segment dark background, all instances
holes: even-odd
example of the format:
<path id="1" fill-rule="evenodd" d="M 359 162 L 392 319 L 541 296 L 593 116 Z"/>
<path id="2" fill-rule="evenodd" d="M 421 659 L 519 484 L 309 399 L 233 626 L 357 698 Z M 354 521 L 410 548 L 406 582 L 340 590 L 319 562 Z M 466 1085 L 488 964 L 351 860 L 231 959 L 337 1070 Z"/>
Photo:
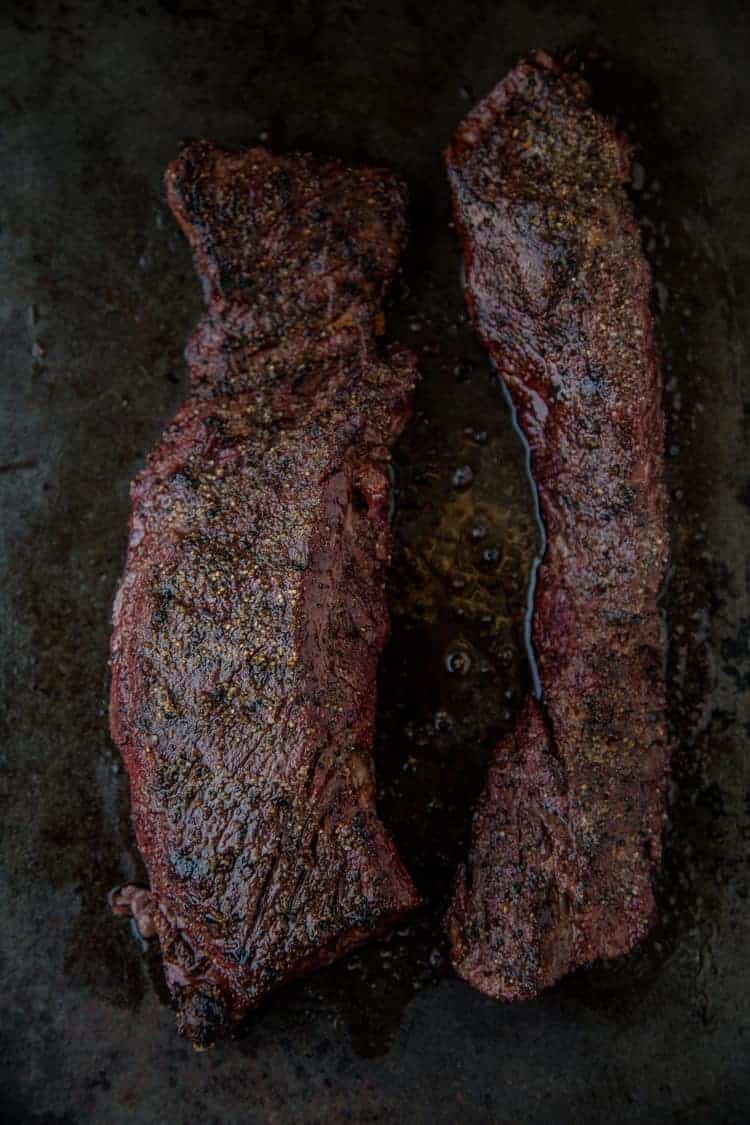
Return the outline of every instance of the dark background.
<path id="1" fill-rule="evenodd" d="M 742 3 L 417 2 L 155 3 L 6 3 L 0 11 L 0 310 L 2 382 L 2 730 L 0 734 L 0 820 L 4 866 L 0 890 L 0 1121 L 57 1125 L 88 1122 L 745 1122 L 750 1115 L 750 1039 L 748 707 L 748 489 L 746 443 L 749 248 L 748 17 Z M 183 346 L 201 308 L 187 249 L 163 201 L 160 176 L 182 138 L 206 135 L 227 143 L 313 149 L 396 166 L 411 187 L 413 237 L 389 316 L 389 333 L 419 350 L 423 375 L 414 423 L 398 449 L 398 510 L 391 598 L 395 628 L 382 670 L 377 763 L 383 812 L 429 904 L 400 932 L 278 996 L 236 1040 L 199 1055 L 177 1037 L 153 950 L 142 955 L 124 924 L 108 915 L 106 891 L 141 873 L 129 823 L 127 784 L 106 730 L 109 611 L 124 557 L 129 482 L 184 392 Z M 447 972 L 439 924 L 489 747 L 511 723 L 528 682 L 519 630 L 536 535 L 518 438 L 465 318 L 440 152 L 467 107 L 531 47 L 599 53 L 588 65 L 599 105 L 615 114 L 636 143 L 636 204 L 654 273 L 663 350 L 674 554 L 667 593 L 669 698 L 675 753 L 658 926 L 643 948 L 620 963 L 583 970 L 534 1003 L 507 1007 L 475 994 Z"/>

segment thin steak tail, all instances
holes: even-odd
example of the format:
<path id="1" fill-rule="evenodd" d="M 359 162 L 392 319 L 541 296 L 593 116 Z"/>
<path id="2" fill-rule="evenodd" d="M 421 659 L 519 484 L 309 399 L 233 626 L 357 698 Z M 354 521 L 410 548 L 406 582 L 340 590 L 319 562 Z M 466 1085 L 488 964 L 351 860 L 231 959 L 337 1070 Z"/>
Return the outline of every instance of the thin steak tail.
<path id="1" fill-rule="evenodd" d="M 513 734 L 504 739 L 495 751 L 473 825 L 473 851 L 470 865 L 458 871 L 454 896 L 446 922 L 454 963 L 463 977 L 479 990 L 498 999 L 526 999 L 536 994 L 539 981 L 556 979 L 566 971 L 574 952 L 566 906 L 567 898 L 576 881 L 575 845 L 568 828 L 570 813 L 565 771 L 555 757 L 543 713 L 536 699 L 527 699 Z M 494 913 L 481 921 L 474 914 L 477 902 L 485 903 Z"/>

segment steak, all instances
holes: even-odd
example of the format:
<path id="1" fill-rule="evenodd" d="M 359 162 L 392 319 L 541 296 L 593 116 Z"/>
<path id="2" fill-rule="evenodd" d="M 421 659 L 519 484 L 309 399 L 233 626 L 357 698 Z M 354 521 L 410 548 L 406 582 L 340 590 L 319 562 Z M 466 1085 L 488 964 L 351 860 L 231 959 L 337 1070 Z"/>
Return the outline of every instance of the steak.
<path id="1" fill-rule="evenodd" d="M 371 758 L 378 660 L 389 630 L 383 586 L 391 547 L 389 519 L 391 446 L 407 420 L 416 375 L 413 356 L 403 349 L 379 350 L 383 297 L 396 268 L 405 233 L 403 188 L 391 173 L 300 155 L 276 156 L 259 147 L 233 155 L 207 141 L 186 146 L 166 172 L 167 199 L 193 250 L 208 309 L 188 345 L 191 391 L 135 482 L 125 576 L 115 602 L 112 643 L 111 730 L 129 772 L 135 833 L 150 879 L 150 890 L 127 887 L 114 894 L 114 909 L 135 917 L 143 935 L 157 934 L 181 1032 L 203 1047 L 280 985 L 327 963 L 385 931 L 420 900 L 377 813 Z"/>
<path id="2" fill-rule="evenodd" d="M 490 996 L 509 1000 L 531 997 L 583 963 L 624 954 L 645 935 L 654 917 L 653 878 L 659 864 L 668 765 L 662 631 L 657 602 L 667 559 L 666 498 L 662 481 L 664 428 L 659 367 L 649 303 L 651 279 L 625 189 L 632 161 L 626 140 L 591 107 L 590 90 L 579 75 L 540 53 L 517 66 L 461 123 L 447 153 L 447 167 L 465 260 L 468 304 L 473 322 L 508 391 L 528 443 L 546 542 L 537 575 L 530 635 L 539 688 L 523 705 L 514 733 L 496 748 L 474 822 L 467 865 L 459 874 L 447 922 L 454 966 L 467 981 Z"/>

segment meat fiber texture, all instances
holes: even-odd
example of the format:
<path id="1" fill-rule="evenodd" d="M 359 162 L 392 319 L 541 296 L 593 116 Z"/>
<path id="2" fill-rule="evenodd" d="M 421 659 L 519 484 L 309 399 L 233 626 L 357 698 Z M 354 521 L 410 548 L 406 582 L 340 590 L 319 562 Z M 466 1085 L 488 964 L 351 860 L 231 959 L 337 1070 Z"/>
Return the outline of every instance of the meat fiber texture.
<path id="1" fill-rule="evenodd" d="M 385 932 L 420 900 L 376 811 L 371 757 L 378 659 L 389 629 L 383 586 L 389 559 L 390 448 L 409 415 L 416 365 L 407 350 L 378 348 L 383 295 L 394 273 L 405 232 L 403 187 L 387 172 L 301 156 L 276 156 L 259 147 L 233 155 L 207 141 L 187 146 L 165 174 L 168 201 L 192 247 L 208 308 L 188 347 L 191 391 L 132 488 L 133 507 L 125 575 L 115 603 L 112 645 L 111 730 L 129 771 L 135 831 L 151 884 L 149 892 L 125 888 L 115 895 L 114 907 L 159 938 L 167 983 L 177 1005 L 179 1030 L 203 1047 L 280 985 Z"/>
<path id="2" fill-rule="evenodd" d="M 462 122 L 447 153 L 447 167 L 465 260 L 468 305 L 478 333 L 510 393 L 529 445 L 546 541 L 535 592 L 531 637 L 542 691 L 525 701 L 514 734 L 501 742 L 494 755 L 474 822 L 468 862 L 459 875 L 448 921 L 454 967 L 477 989 L 504 1000 L 526 999 L 590 960 L 622 955 L 643 937 L 655 917 L 653 878 L 659 864 L 668 765 L 662 631 L 657 602 L 667 560 L 666 499 L 662 481 L 664 429 L 659 368 L 649 304 L 651 280 L 626 192 L 631 160 L 627 142 L 590 104 L 590 90 L 579 75 L 540 53 L 515 68 Z"/>

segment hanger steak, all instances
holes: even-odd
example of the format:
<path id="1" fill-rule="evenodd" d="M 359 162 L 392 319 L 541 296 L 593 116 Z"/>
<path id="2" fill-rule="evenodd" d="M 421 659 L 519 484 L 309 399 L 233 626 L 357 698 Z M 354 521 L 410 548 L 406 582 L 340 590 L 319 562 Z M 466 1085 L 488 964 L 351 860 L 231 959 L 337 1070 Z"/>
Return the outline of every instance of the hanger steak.
<path id="1" fill-rule="evenodd" d="M 455 219 L 464 250 L 468 304 L 476 328 L 511 396 L 530 450 L 546 544 L 537 577 L 531 634 L 540 691 L 525 702 L 514 733 L 497 747 L 477 813 L 467 865 L 460 874 L 448 920 L 454 966 L 475 987 L 497 998 L 528 998 L 584 962 L 624 954 L 645 934 L 654 917 L 653 877 L 660 860 L 668 762 L 661 620 L 656 605 L 667 559 L 666 498 L 662 481 L 664 429 L 660 374 L 649 305 L 651 278 L 626 192 L 631 160 L 628 145 L 608 121 L 592 109 L 589 88 L 579 75 L 540 53 L 511 72 L 462 122 L 446 155 Z"/>
<path id="2" fill-rule="evenodd" d="M 232 155 L 205 141 L 187 146 L 165 174 L 168 200 L 193 249 L 208 308 L 188 347 L 191 391 L 134 484 L 127 567 L 115 606 L 112 645 L 111 731 L 129 769 L 135 830 L 151 889 L 125 887 L 113 897 L 116 911 L 134 915 L 142 933 L 158 935 L 168 985 L 177 1004 L 179 1028 L 202 1047 L 280 984 L 316 968 L 387 929 L 420 900 L 376 812 L 371 760 L 377 663 L 389 629 L 383 583 L 389 559 L 390 447 L 408 418 L 415 375 L 414 358 L 402 348 L 380 351 L 381 303 L 398 261 L 405 231 L 403 189 L 391 173 L 302 156 L 275 156 L 260 147 Z"/>

